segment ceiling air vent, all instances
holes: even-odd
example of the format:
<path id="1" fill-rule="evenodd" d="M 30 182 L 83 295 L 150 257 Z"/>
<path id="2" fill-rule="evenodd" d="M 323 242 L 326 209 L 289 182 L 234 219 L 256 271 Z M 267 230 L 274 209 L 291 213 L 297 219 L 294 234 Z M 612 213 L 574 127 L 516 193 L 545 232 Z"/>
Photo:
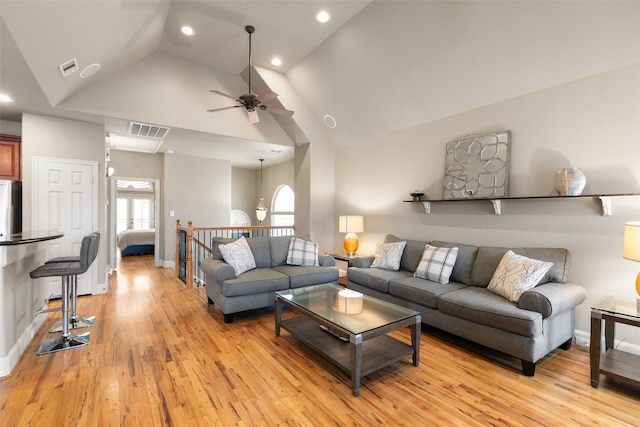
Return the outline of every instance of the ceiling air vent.
<path id="1" fill-rule="evenodd" d="M 170 128 L 147 124 L 135 122 L 130 122 L 128 132 L 130 135 L 148 137 L 148 138 L 163 139 L 165 138 L 170 129 Z"/>
<path id="2" fill-rule="evenodd" d="M 63 77 L 66 77 L 72 74 L 78 70 L 77 58 L 70 59 L 72 60 L 67 61 L 59 66 L 61 72 Z"/>

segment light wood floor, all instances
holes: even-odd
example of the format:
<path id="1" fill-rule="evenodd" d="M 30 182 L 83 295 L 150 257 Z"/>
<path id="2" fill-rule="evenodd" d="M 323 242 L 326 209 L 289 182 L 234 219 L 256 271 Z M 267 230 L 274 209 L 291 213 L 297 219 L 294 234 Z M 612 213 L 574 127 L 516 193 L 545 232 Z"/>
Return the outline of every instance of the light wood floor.
<path id="1" fill-rule="evenodd" d="M 420 367 L 412 367 L 409 358 L 364 378 L 360 398 L 351 396 L 349 377 L 288 335 L 285 330 L 279 338 L 274 337 L 272 310 L 255 311 L 238 316 L 232 324 L 223 324 L 220 313 L 206 303 L 204 288 L 187 289 L 173 277 L 173 270 L 154 268 L 152 257 L 125 257 L 110 282 L 109 294 L 79 298 L 79 313 L 97 315 L 88 346 L 44 356 L 36 356 L 37 347 L 60 313 L 51 313 L 10 376 L 0 380 L 0 426 L 11 426 L 285 426 L 484 425 L 515 426 L 592 425 L 623 426 L 640 425 L 640 390 L 604 378 L 598 390 L 589 385 L 589 352 L 574 345 L 570 351 L 557 350 L 539 363 L 534 378 L 521 376 L 519 361 L 478 347 L 444 334 L 422 329 Z M 410 343 L 408 330 L 392 334 Z"/>

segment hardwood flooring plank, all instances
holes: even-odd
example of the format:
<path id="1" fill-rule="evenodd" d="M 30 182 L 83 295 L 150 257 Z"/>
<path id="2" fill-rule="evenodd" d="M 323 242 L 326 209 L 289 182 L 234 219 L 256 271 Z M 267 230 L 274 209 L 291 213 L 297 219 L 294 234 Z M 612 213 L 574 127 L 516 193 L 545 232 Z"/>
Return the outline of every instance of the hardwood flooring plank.
<path id="1" fill-rule="evenodd" d="M 0 425 L 5 426 L 264 426 L 391 426 L 439 425 L 456 426 L 635 426 L 640 425 L 640 388 L 604 378 L 598 390 L 590 387 L 589 352 L 575 345 L 568 351 L 556 350 L 537 364 L 536 377 L 524 377 L 520 372 L 520 361 L 424 326 L 421 338 L 421 364 L 415 368 L 408 357 L 363 378 L 360 397 L 352 397 L 349 376 L 286 332 L 275 338 L 273 308 L 237 314 L 233 323 L 225 324 L 219 311 L 207 303 L 204 287 L 189 289 L 173 277 L 173 271 L 154 267 L 152 256 L 120 258 L 118 271 L 109 278 L 110 293 L 79 298 L 78 312 L 97 315 L 88 346 L 38 357 L 35 353 L 41 341 L 52 336 L 47 330 L 61 314 L 51 313 L 10 376 L 0 379 Z M 410 344 L 408 329 L 392 332 L 391 336 Z M 285 310 L 285 319 L 296 315 Z"/>

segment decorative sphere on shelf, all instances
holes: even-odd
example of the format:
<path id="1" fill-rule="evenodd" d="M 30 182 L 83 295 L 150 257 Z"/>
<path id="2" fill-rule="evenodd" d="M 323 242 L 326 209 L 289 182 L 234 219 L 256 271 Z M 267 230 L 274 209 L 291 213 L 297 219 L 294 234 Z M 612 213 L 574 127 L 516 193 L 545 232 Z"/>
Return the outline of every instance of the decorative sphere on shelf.
<path id="1" fill-rule="evenodd" d="M 562 168 L 556 173 L 555 186 L 558 195 L 563 196 L 579 196 L 585 188 L 586 182 L 586 176 L 578 167 Z"/>

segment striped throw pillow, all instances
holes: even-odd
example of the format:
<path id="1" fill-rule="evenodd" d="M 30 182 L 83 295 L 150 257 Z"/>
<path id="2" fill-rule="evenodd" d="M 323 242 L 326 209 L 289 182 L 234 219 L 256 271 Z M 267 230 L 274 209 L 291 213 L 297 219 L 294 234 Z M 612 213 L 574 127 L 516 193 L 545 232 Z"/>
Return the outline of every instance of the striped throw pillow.
<path id="1" fill-rule="evenodd" d="M 319 266 L 318 255 L 319 246 L 318 243 L 304 240 L 299 238 L 295 237 L 291 238 L 286 263 L 290 265 L 309 266 Z"/>
<path id="2" fill-rule="evenodd" d="M 443 284 L 449 283 L 449 279 L 453 269 L 457 257 L 458 251 L 458 247 L 436 247 L 426 244 L 421 260 L 414 274 L 414 277 L 422 278 Z"/>

